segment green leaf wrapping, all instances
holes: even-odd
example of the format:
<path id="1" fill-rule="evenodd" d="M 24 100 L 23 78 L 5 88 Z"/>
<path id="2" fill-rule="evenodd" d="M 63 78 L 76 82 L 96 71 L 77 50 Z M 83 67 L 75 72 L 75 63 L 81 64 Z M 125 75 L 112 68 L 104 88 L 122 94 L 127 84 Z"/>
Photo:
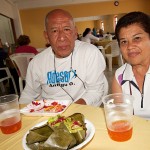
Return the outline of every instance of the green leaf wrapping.
<path id="1" fill-rule="evenodd" d="M 26 138 L 27 144 L 32 150 L 36 149 L 37 150 L 66 150 L 71 148 L 79 144 L 85 140 L 86 134 L 86 129 L 87 131 L 86 125 L 84 121 L 84 115 L 80 113 L 77 113 L 65 118 L 65 120 L 56 125 L 51 126 L 51 125 L 49 122 L 46 124 L 40 127 L 36 127 L 30 130 L 29 133 Z M 52 119 L 53 121 L 53 118 Z"/>
<path id="2" fill-rule="evenodd" d="M 52 149 L 53 148 L 55 150 L 57 148 L 59 150 L 65 150 L 69 148 L 70 147 L 74 146 L 76 143 L 76 139 L 67 131 L 62 129 L 58 129 L 54 131 L 46 141 L 42 144 L 44 148 L 48 147 Z"/>
<path id="3" fill-rule="evenodd" d="M 68 117 L 69 119 L 69 117 L 73 120 L 71 121 L 75 121 L 78 120 L 82 125 L 82 130 L 78 130 L 74 133 L 71 133 L 75 138 L 77 142 L 76 145 L 77 145 L 84 141 L 86 136 L 86 129 L 87 131 L 86 125 L 84 121 L 85 119 L 83 114 L 79 113 L 74 113 L 74 114 Z"/>
<path id="4" fill-rule="evenodd" d="M 44 141 L 47 140 L 48 137 L 52 134 L 53 130 L 46 124 L 45 125 L 38 127 L 36 127 L 30 130 L 29 133 L 26 138 L 27 144 L 31 144 Z"/>

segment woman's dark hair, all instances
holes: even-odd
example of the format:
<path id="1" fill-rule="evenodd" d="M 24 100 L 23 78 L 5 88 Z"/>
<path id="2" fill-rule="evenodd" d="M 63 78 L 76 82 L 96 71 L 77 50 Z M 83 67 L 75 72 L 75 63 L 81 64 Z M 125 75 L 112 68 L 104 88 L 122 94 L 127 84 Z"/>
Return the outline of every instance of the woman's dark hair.
<path id="1" fill-rule="evenodd" d="M 120 30 L 124 27 L 126 27 L 133 24 L 137 24 L 142 27 L 144 31 L 150 35 L 150 16 L 142 12 L 136 11 L 135 12 L 131 12 L 125 15 L 121 18 L 119 20 L 116 26 L 115 33 L 118 43 L 119 41 L 119 36 Z"/>
<path id="2" fill-rule="evenodd" d="M 83 37 L 84 37 L 92 30 L 90 28 L 86 28 L 84 32 L 83 33 Z"/>
<path id="3" fill-rule="evenodd" d="M 20 35 L 18 39 L 17 40 L 17 44 L 20 46 L 27 45 L 31 42 L 29 36 L 25 35 Z"/>

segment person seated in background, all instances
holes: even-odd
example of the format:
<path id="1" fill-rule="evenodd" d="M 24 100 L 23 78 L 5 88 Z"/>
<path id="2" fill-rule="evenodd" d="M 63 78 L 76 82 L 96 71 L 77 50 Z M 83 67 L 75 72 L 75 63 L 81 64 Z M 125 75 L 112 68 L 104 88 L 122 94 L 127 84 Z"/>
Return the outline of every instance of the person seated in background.
<path id="1" fill-rule="evenodd" d="M 104 33 L 104 38 L 110 40 L 112 40 L 113 37 L 108 31 L 105 35 Z"/>
<path id="2" fill-rule="evenodd" d="M 123 93 L 131 95 L 133 95 L 134 98 L 133 103 L 134 110 L 134 114 L 140 116 L 144 118 L 150 119 L 150 16 L 142 12 L 131 12 L 120 18 L 116 26 L 115 33 L 124 59 L 125 59 L 126 63 L 118 69 L 116 71 L 115 76 L 112 83 L 112 92 L 115 93 Z"/>
<path id="3" fill-rule="evenodd" d="M 60 9 L 56 9 L 51 11 L 46 15 L 45 22 L 45 31 L 44 33 L 46 40 L 51 46 L 46 49 L 41 53 L 37 55 L 30 61 L 27 72 L 26 81 L 26 85 L 21 95 L 19 102 L 22 103 L 31 103 L 31 101 L 36 99 L 63 100 L 71 100 L 73 104 L 74 102 L 80 104 L 87 105 L 100 106 L 102 102 L 101 100 L 104 95 L 108 93 L 108 84 L 104 72 L 106 65 L 105 61 L 103 56 L 96 46 L 88 43 L 77 40 L 77 29 L 70 13 L 64 10 Z"/>
<path id="4" fill-rule="evenodd" d="M 20 35 L 18 39 L 17 38 L 17 43 L 18 47 L 15 49 L 15 53 L 34 53 L 35 55 L 38 54 L 38 51 L 36 50 L 37 49 L 29 45 L 31 41 L 30 40 L 29 36 L 25 35 Z"/>
<path id="5" fill-rule="evenodd" d="M 99 32 L 98 37 L 104 37 L 103 34 L 104 34 L 102 29 L 100 29 Z"/>
<path id="6" fill-rule="evenodd" d="M 83 33 L 83 37 L 82 35 L 81 41 L 87 42 L 88 43 L 92 43 L 92 41 L 98 41 L 101 39 L 93 35 L 91 29 L 90 28 L 86 28 L 84 32 Z"/>
<path id="7" fill-rule="evenodd" d="M 12 52 L 11 49 L 10 45 L 7 43 L 6 45 L 8 49 L 8 52 L 5 51 L 3 47 L 3 45 L 1 39 L 0 40 L 0 68 L 8 67 L 11 73 L 11 74 L 13 77 L 15 81 L 18 92 L 19 90 L 19 86 L 18 75 L 15 69 L 10 67 L 8 64 L 8 60 L 7 59 Z M 15 93 L 13 86 L 12 80 L 10 80 L 9 85 L 9 94 Z M 3 78 L 7 76 L 6 72 L 4 71 L 6 70 L 0 70 L 0 78 Z M 5 85 L 7 82 L 7 80 L 5 80 L 4 83 Z"/>
<path id="8" fill-rule="evenodd" d="M 1 39 L 0 40 L 0 68 L 6 67 L 5 61 L 8 56 L 7 52 L 4 51 L 3 46 Z M 6 72 L 2 70 L 0 72 L 0 78 L 2 78 L 6 76 Z"/>
<path id="9" fill-rule="evenodd" d="M 93 28 L 92 34 L 97 37 L 97 32 L 95 28 Z"/>

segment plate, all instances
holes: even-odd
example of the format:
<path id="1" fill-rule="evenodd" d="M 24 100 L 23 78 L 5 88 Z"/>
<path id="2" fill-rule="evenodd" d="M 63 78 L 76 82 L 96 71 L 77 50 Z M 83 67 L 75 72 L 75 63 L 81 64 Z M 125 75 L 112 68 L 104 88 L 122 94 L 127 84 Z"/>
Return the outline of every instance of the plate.
<path id="1" fill-rule="evenodd" d="M 68 150 L 79 150 L 80 149 L 91 141 L 95 133 L 95 128 L 93 124 L 89 121 L 86 119 L 85 120 L 86 125 L 87 129 L 87 132 L 86 137 L 84 141 L 78 145 Z M 31 150 L 26 144 L 26 137 L 29 132 L 29 130 L 24 136 L 22 142 L 22 143 L 24 150 Z M 33 127 L 32 128 L 41 126 L 47 122 L 48 121 L 44 121 L 38 124 Z"/>
<path id="2" fill-rule="evenodd" d="M 62 114 L 69 106 L 72 102 L 71 100 L 52 100 L 49 99 L 45 100 L 39 100 L 31 101 L 33 102 L 29 104 L 25 107 L 21 109 L 20 108 L 20 113 L 21 113 L 28 116 L 54 116 L 60 114 Z M 55 110 L 57 109 L 51 109 L 46 111 L 47 108 L 51 108 L 48 106 L 52 106 L 55 102 L 56 103 L 60 105 L 61 106 L 65 106 L 64 108 L 58 111 Z"/>

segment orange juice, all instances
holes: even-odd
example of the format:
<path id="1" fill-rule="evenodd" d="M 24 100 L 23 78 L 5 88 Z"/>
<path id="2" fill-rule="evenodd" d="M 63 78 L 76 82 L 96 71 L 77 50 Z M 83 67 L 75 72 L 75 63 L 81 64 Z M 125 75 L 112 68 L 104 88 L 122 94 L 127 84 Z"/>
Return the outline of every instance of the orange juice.
<path id="1" fill-rule="evenodd" d="M 106 129 L 108 129 L 108 133 L 111 138 L 112 139 L 119 142 L 126 141 L 130 139 L 132 135 L 132 128 L 129 121 L 125 120 L 122 120 L 118 121 L 112 122 L 111 126 L 108 128 Z"/>
<path id="2" fill-rule="evenodd" d="M 17 131 L 21 128 L 21 120 L 18 120 L 17 117 L 10 117 L 12 118 L 8 118 L 2 121 L 1 120 L 1 125 L 0 126 L 1 130 L 4 134 L 8 134 L 13 133 Z"/>

